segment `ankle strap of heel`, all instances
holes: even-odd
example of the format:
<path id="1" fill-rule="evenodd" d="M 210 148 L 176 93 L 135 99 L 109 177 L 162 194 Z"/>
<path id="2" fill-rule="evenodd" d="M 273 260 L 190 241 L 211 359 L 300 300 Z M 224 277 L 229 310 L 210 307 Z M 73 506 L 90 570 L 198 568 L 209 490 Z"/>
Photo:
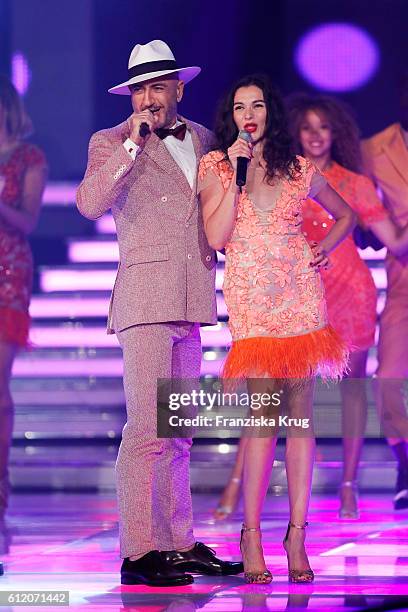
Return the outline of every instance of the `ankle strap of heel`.
<path id="1" fill-rule="evenodd" d="M 245 532 L 259 532 L 261 531 L 260 527 L 247 527 L 243 522 L 242 527 L 242 531 Z"/>
<path id="2" fill-rule="evenodd" d="M 289 521 L 288 526 L 289 527 L 293 527 L 299 529 L 305 529 L 308 525 L 310 523 L 306 522 L 302 525 L 300 525 L 293 523 Z"/>

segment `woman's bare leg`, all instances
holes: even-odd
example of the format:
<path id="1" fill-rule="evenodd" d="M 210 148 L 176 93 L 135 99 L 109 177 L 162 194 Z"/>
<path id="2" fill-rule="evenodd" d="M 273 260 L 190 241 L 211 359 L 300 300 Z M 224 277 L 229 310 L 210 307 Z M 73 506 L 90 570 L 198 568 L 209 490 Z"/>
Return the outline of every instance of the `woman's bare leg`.
<path id="1" fill-rule="evenodd" d="M 239 501 L 241 488 L 243 469 L 246 443 L 247 441 L 247 436 L 242 436 L 239 443 L 234 465 L 230 476 L 221 496 L 217 507 L 214 512 L 214 518 L 221 520 L 232 514 L 236 508 Z"/>
<path id="2" fill-rule="evenodd" d="M 308 419 L 308 428 L 304 429 L 297 427 L 289 428 L 287 432 L 286 449 L 286 467 L 290 512 L 290 522 L 300 526 L 306 524 L 311 490 L 315 452 L 315 440 L 313 428 L 313 406 L 314 380 L 304 382 L 301 386 L 293 388 L 288 391 L 288 413 L 291 418 L 302 419 Z M 306 570 L 310 568 L 304 545 L 305 537 L 305 529 L 290 528 L 285 545 L 291 569 Z"/>
<path id="3" fill-rule="evenodd" d="M 367 416 L 367 406 L 366 383 L 365 379 L 368 351 L 358 351 L 351 354 L 349 363 L 350 371 L 346 379 L 342 381 L 340 388 L 342 399 L 342 421 L 343 443 L 343 470 L 342 483 L 352 483 L 356 481 L 366 426 Z M 357 516 L 357 500 L 355 487 L 350 485 L 340 487 L 341 516 L 348 517 Z"/>
<path id="4" fill-rule="evenodd" d="M 4 513 L 7 507 L 8 495 L 8 467 L 9 453 L 11 444 L 14 418 L 13 402 L 10 390 L 10 382 L 12 366 L 17 350 L 16 345 L 8 343 L 0 342 L 0 516 Z"/>
<path id="5" fill-rule="evenodd" d="M 277 438 L 277 428 L 271 428 L 268 432 L 264 430 L 260 432 L 250 432 L 254 435 L 248 435 L 244 448 L 243 487 L 244 509 L 244 522 L 247 528 L 260 528 L 261 514 L 269 484 L 272 469 Z M 245 572 L 261 573 L 267 569 L 263 555 L 260 532 L 244 532 L 242 540 L 242 550 Z M 248 390 L 249 394 L 258 393 L 272 393 L 273 381 L 266 379 L 249 379 L 248 384 Z M 272 417 L 277 416 L 276 409 L 264 411 L 253 411 L 254 416 L 264 415 Z"/>

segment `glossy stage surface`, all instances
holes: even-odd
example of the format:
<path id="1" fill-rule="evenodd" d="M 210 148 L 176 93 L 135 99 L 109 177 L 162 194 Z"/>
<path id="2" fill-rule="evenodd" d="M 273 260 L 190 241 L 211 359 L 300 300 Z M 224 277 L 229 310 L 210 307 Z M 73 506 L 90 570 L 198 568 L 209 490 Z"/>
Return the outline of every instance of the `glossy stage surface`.
<path id="1" fill-rule="evenodd" d="M 154 589 L 141 586 L 119 586 L 118 535 L 116 505 L 112 494 L 14 494 L 0 541 L 0 559 L 4 561 L 5 575 L 0 578 L 0 591 L 68 590 L 70 594 L 70 609 L 85 610 L 154 612 L 163 611 L 189 612 L 195 610 L 232 612 L 244 610 L 283 610 L 290 609 L 329 610 L 404 609 L 408 604 L 408 511 L 393 512 L 390 495 L 365 495 L 360 499 L 361 517 L 356 521 L 340 521 L 337 517 L 338 502 L 334 496 L 313 496 L 307 538 L 310 561 L 317 577 L 313 585 L 288 585 L 286 560 L 282 546 L 287 518 L 287 497 L 268 495 L 263 525 L 263 540 L 267 563 L 275 578 L 270 585 L 246 585 L 242 576 L 219 578 L 197 576 L 194 584 L 181 588 Z M 215 495 L 196 494 L 194 498 L 196 538 L 215 549 L 221 558 L 239 560 L 239 532 L 242 515 L 240 508 L 233 517 L 223 522 L 213 522 L 211 511 L 218 499 Z M 19 610 L 23 608 L 2 605 L 1 610 Z M 31 609 L 55 610 L 64 608 L 52 606 Z"/>

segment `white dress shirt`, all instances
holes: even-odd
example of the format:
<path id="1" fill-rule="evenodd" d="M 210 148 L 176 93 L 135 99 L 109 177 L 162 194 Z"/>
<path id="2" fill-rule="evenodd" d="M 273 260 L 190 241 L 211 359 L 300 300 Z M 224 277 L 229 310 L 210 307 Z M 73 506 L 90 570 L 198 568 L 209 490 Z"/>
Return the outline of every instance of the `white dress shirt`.
<path id="1" fill-rule="evenodd" d="M 180 140 L 175 137 L 170 135 L 163 139 L 163 142 L 171 155 L 184 174 L 191 188 L 193 188 L 196 174 L 196 156 L 190 131 L 187 128 L 184 140 Z M 135 159 L 140 147 L 133 142 L 129 137 L 123 144 L 123 145 L 133 160 Z M 182 123 L 181 121 L 177 120 L 172 127 L 173 129 Z"/>

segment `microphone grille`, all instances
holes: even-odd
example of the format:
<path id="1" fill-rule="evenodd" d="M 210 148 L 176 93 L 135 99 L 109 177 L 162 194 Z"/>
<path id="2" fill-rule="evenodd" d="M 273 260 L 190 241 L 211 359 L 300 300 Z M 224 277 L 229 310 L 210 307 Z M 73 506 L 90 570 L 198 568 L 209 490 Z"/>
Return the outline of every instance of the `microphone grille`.
<path id="1" fill-rule="evenodd" d="M 250 133 L 245 130 L 241 130 L 240 129 L 238 137 L 242 139 L 249 143 L 252 142 L 252 137 Z"/>

